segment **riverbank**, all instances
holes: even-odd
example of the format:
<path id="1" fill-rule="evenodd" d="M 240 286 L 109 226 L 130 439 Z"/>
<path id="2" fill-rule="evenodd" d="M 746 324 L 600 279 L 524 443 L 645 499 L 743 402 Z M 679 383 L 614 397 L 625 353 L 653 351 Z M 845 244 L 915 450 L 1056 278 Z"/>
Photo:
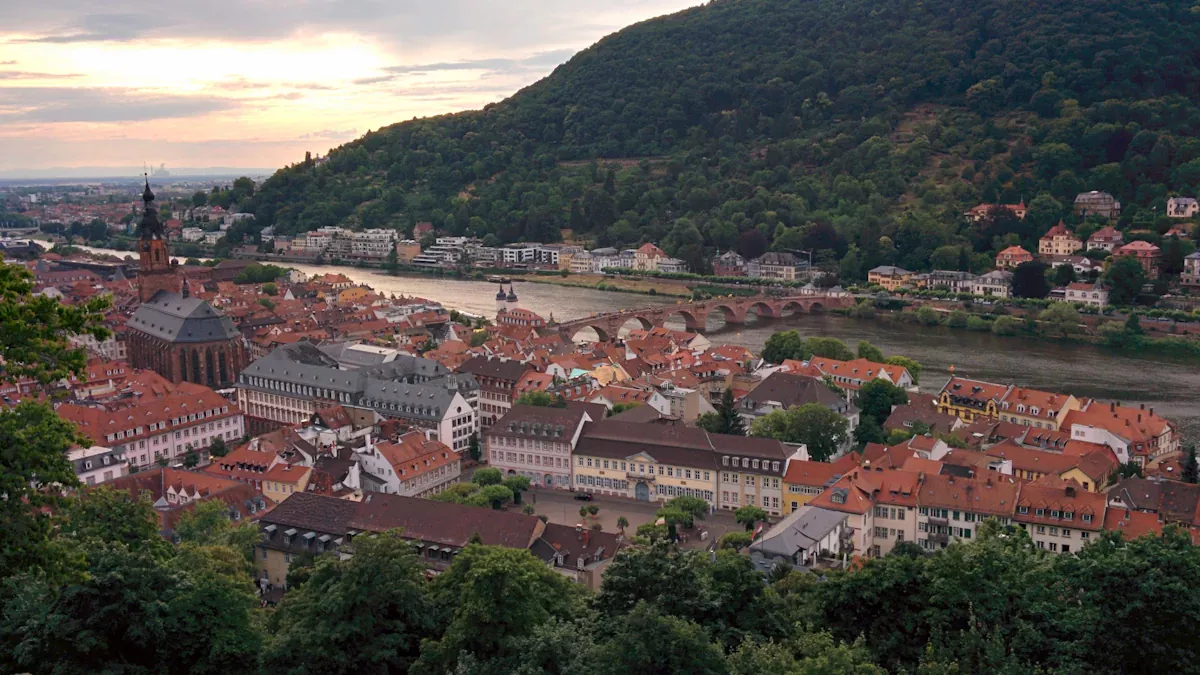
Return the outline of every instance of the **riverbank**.
<path id="1" fill-rule="evenodd" d="M 613 277 L 601 275 L 535 275 L 537 274 L 510 275 L 511 279 L 527 282 L 577 288 L 588 288 L 604 291 L 684 298 L 693 298 L 693 291 L 686 283 L 676 281 Z"/>

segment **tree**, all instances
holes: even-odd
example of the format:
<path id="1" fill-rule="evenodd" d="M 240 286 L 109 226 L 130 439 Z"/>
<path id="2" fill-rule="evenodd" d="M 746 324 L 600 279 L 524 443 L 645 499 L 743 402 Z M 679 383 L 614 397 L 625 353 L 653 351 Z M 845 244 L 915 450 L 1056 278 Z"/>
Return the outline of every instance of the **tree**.
<path id="1" fill-rule="evenodd" d="M 1147 280 L 1147 276 L 1145 270 L 1137 260 L 1128 256 L 1121 256 L 1114 260 L 1104 275 L 1104 281 L 1109 287 L 1109 299 L 1111 304 L 1118 305 L 1130 305 L 1136 300 Z"/>
<path id="2" fill-rule="evenodd" d="M 263 647 L 263 664 L 271 672 L 318 673 L 405 672 L 419 655 L 421 640 L 436 637 L 435 608 L 426 590 L 423 566 L 410 545 L 396 531 L 355 541 L 355 555 L 343 561 L 332 555 L 318 558 L 307 583 L 289 592 L 269 621 L 271 637 Z"/>
<path id="3" fill-rule="evenodd" d="M 103 326 L 104 315 L 110 304 L 106 295 L 98 295 L 91 299 L 73 304 L 61 303 L 53 297 L 33 294 L 34 286 L 33 276 L 23 268 L 0 263 L 0 377 L 9 381 L 30 378 L 44 385 L 83 372 L 88 359 L 86 351 L 68 344 L 68 338 L 75 335 L 90 336 L 99 341 L 107 340 L 111 332 Z"/>
<path id="4" fill-rule="evenodd" d="M 587 518 L 589 514 L 586 504 L 585 506 L 579 506 L 579 514 L 581 518 Z"/>
<path id="5" fill-rule="evenodd" d="M 810 337 L 805 343 L 806 350 L 813 356 L 818 356 L 831 359 L 847 361 L 855 359 L 855 356 L 843 342 L 835 338 L 819 337 Z"/>
<path id="6" fill-rule="evenodd" d="M 84 548 L 95 548 L 107 544 L 116 544 L 134 552 L 148 551 L 160 558 L 168 558 L 171 550 L 170 545 L 159 533 L 159 519 L 151 504 L 148 493 L 142 493 L 135 498 L 127 491 L 117 491 L 108 486 L 103 485 L 81 492 L 67 502 L 57 523 L 60 534 L 77 542 Z"/>
<path id="7" fill-rule="evenodd" d="M 1017 320 L 1010 316 L 999 316 L 992 322 L 992 332 L 997 335 L 1011 336 L 1016 334 L 1018 329 L 1018 324 Z"/>
<path id="8" fill-rule="evenodd" d="M 275 283 L 265 283 L 262 288 L 263 293 L 270 296 L 275 296 L 279 293 Z"/>
<path id="9" fill-rule="evenodd" d="M 592 671 L 598 675 L 624 675 L 628 673 L 643 673 L 647 675 L 669 675 L 677 673 L 689 673 L 695 675 L 722 675 L 727 672 L 720 646 L 711 641 L 703 628 L 695 622 L 661 613 L 651 604 L 643 602 L 615 621 L 613 637 L 596 647 Z"/>
<path id="10" fill-rule="evenodd" d="M 239 521 L 236 525 L 230 518 L 230 507 L 221 499 L 212 499 L 199 502 L 193 508 L 182 515 L 174 527 L 174 532 L 181 542 L 189 542 L 204 546 L 224 546 L 239 552 L 250 563 L 254 558 L 254 548 L 261 540 L 261 534 L 257 526 L 250 522 Z"/>
<path id="11" fill-rule="evenodd" d="M 227 455 L 229 450 L 224 440 L 218 436 L 211 443 L 208 450 L 210 457 L 223 457 Z"/>
<path id="12" fill-rule="evenodd" d="M 596 517 L 600 509 L 598 505 L 594 504 L 590 504 L 585 507 L 588 513 L 592 518 Z"/>
<path id="13" fill-rule="evenodd" d="M 924 326 L 935 326 L 940 324 L 940 313 L 931 307 L 927 306 L 921 306 L 916 310 L 915 314 L 919 323 Z"/>
<path id="14" fill-rule="evenodd" d="M 744 525 L 747 531 L 751 531 L 758 523 L 766 520 L 767 516 L 766 512 L 762 509 L 756 506 L 750 505 L 739 507 L 735 512 L 735 520 L 740 524 Z"/>
<path id="15" fill-rule="evenodd" d="M 199 463 L 199 456 L 194 449 L 188 449 L 184 456 L 183 465 L 185 468 L 192 469 L 196 467 Z"/>
<path id="16" fill-rule="evenodd" d="M 9 601 L 0 628 L 0 640 L 6 645 L 0 656 L 0 669 L 42 673 L 185 673 L 212 674 L 256 671 L 262 635 L 251 617 L 251 608 L 256 604 L 248 576 L 232 577 L 215 572 L 205 555 L 181 557 L 179 564 L 147 550 L 133 551 L 118 545 L 103 545 L 86 550 L 86 575 L 55 588 L 45 578 L 27 577 Z"/>
<path id="17" fill-rule="evenodd" d="M 0 410 L 0 493 L 6 497 L 0 500 L 0 556 L 0 579 L 21 572 L 40 570 L 54 576 L 64 573 L 65 553 L 51 541 L 53 527 L 49 510 L 62 504 L 63 500 L 55 486 L 73 487 L 79 485 L 72 466 L 66 458 L 68 450 L 75 445 L 90 445 L 87 440 L 79 436 L 72 425 L 58 417 L 48 406 L 25 399 L 14 407 Z"/>
<path id="18" fill-rule="evenodd" d="M 1055 332 L 1065 336 L 1077 331 L 1082 320 L 1077 309 L 1072 304 L 1061 302 L 1055 302 L 1039 314 L 1038 319 Z"/>
<path id="19" fill-rule="evenodd" d="M 637 407 L 642 404 L 635 402 L 629 402 L 627 403 L 620 403 L 614 404 L 609 412 L 609 416 L 614 416 Z"/>
<path id="20" fill-rule="evenodd" d="M 565 401 L 560 401 L 546 391 L 534 390 L 522 394 L 516 399 L 515 403 L 523 405 L 528 405 L 540 407 L 565 407 Z"/>
<path id="21" fill-rule="evenodd" d="M 781 363 L 785 360 L 791 359 L 798 360 L 807 360 L 811 353 L 799 333 L 793 330 L 774 333 L 766 340 L 762 354 L 763 359 L 771 363 Z"/>
<path id="22" fill-rule="evenodd" d="M 888 357 L 883 363 L 891 365 L 896 365 L 904 367 L 908 372 L 912 379 L 914 384 L 918 384 L 921 373 L 924 367 L 917 361 L 908 357 L 896 355 Z"/>
<path id="23" fill-rule="evenodd" d="M 478 434 L 472 434 L 469 440 L 468 451 L 468 455 L 472 461 L 479 462 L 482 456 L 482 452 L 478 436 Z"/>
<path id="24" fill-rule="evenodd" d="M 678 509 L 689 516 L 687 526 L 692 527 L 691 518 L 703 520 L 707 517 L 710 509 L 709 503 L 700 498 L 691 496 L 683 495 L 671 499 L 666 502 L 664 507 L 668 509 Z"/>
<path id="25" fill-rule="evenodd" d="M 1043 263 L 1036 261 L 1030 261 L 1019 264 L 1013 271 L 1012 284 L 1012 293 L 1015 297 L 1024 298 L 1045 298 L 1050 293 L 1050 286 L 1046 279 L 1046 267 Z"/>
<path id="26" fill-rule="evenodd" d="M 394 246 L 388 253 L 385 267 L 389 274 L 390 275 L 395 276 L 399 274 L 399 268 L 400 270 L 398 254 Z"/>
<path id="27" fill-rule="evenodd" d="M 881 428 L 896 406 L 903 405 L 908 402 L 908 395 L 903 389 L 883 379 L 877 378 L 860 387 L 857 397 L 857 403 L 861 412 L 861 419 L 871 418 Z"/>
<path id="28" fill-rule="evenodd" d="M 741 256 L 747 260 L 759 258 L 767 252 L 769 244 L 765 235 L 757 229 L 750 229 L 740 235 L 738 240 L 737 251 Z"/>
<path id="29" fill-rule="evenodd" d="M 753 540 L 752 534 L 747 532 L 730 531 L 721 537 L 719 547 L 721 549 L 731 549 L 735 551 L 740 551 L 749 547 Z"/>
<path id="30" fill-rule="evenodd" d="M 1193 484 L 1200 483 L 1200 465 L 1197 460 L 1196 449 L 1194 445 L 1190 445 L 1187 449 L 1181 470 L 1181 479 L 1185 482 Z"/>
<path id="31" fill-rule="evenodd" d="M 1060 264 L 1054 267 L 1054 277 L 1056 286 L 1065 286 L 1076 281 L 1077 277 L 1074 266 L 1070 264 Z"/>
<path id="32" fill-rule="evenodd" d="M 531 483 L 529 477 L 515 475 L 505 477 L 501 484 L 505 487 L 512 491 L 514 503 L 521 504 L 522 500 L 521 495 L 524 491 L 529 491 Z"/>
<path id="33" fill-rule="evenodd" d="M 452 672 L 464 651 L 480 662 L 501 661 L 515 655 L 516 639 L 531 635 L 536 629 L 554 618 L 571 620 L 581 608 L 581 588 L 551 569 L 524 549 L 491 547 L 475 544 L 467 547 L 455 558 L 449 569 L 434 580 L 431 591 L 434 601 L 447 615 L 440 637 L 428 639 L 422 646 L 420 657 L 409 671 L 415 675 L 430 675 Z"/>
<path id="34" fill-rule="evenodd" d="M 722 393 L 722 397 L 715 413 L 706 413 L 698 418 L 696 422 L 697 426 L 711 433 L 718 434 L 745 435 L 745 425 L 734 403 L 732 388 L 726 388 Z"/>
<path id="35" fill-rule="evenodd" d="M 626 517 L 622 515 L 617 518 L 616 525 L 619 531 L 623 534 L 628 527 L 630 523 Z"/>
<path id="36" fill-rule="evenodd" d="M 810 403 L 803 406 L 774 411 L 754 421 L 750 430 L 750 436 L 774 438 L 787 443 L 805 444 L 812 460 L 823 462 L 836 453 L 848 438 L 848 422 L 842 416 L 825 406 L 818 403 Z"/>
<path id="37" fill-rule="evenodd" d="M 885 358 L 881 350 L 865 340 L 860 340 L 857 346 L 857 354 L 858 358 L 878 363 L 882 363 Z"/>
<path id="38" fill-rule="evenodd" d="M 489 467 L 476 470 L 472 477 L 472 482 L 480 486 L 498 485 L 502 483 L 503 477 L 500 469 Z"/>

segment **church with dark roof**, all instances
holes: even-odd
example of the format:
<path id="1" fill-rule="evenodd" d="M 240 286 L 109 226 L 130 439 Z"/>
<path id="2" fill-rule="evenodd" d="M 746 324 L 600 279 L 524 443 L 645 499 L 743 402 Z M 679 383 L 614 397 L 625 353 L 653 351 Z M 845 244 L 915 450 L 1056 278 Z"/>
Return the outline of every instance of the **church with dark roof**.
<path id="1" fill-rule="evenodd" d="M 127 353 L 130 364 L 135 368 L 152 370 L 172 382 L 190 382 L 214 388 L 231 386 L 248 361 L 244 338 L 229 318 L 203 300 L 190 297 L 188 288 L 171 259 L 163 227 L 153 204 L 155 198 L 147 181 L 143 195 L 144 211 L 138 230 L 139 271 L 137 277 L 141 304 L 126 324 Z"/>

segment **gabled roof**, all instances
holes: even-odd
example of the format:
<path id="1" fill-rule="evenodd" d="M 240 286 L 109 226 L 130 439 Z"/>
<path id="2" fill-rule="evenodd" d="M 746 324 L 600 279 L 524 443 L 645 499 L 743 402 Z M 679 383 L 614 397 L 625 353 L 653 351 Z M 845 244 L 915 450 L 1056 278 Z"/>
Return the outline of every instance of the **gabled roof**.
<path id="1" fill-rule="evenodd" d="M 206 301 L 193 297 L 184 297 L 176 293 L 161 290 L 148 301 L 139 306 L 127 323 L 128 328 L 174 343 L 199 343 L 234 339 L 242 336 L 231 320 L 216 310 Z"/>

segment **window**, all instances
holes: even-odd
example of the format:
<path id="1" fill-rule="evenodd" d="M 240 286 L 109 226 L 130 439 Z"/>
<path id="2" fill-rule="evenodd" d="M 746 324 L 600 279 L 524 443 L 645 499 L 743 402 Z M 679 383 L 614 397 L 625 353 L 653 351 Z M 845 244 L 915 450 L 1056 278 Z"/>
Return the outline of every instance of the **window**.
<path id="1" fill-rule="evenodd" d="M 874 534 L 875 538 L 879 538 L 886 539 L 888 536 L 888 528 L 882 527 L 874 527 Z"/>
<path id="2" fill-rule="evenodd" d="M 1092 521 L 1092 515 L 1090 514 L 1083 514 L 1082 518 L 1083 522 L 1087 523 L 1091 523 Z"/>
<path id="3" fill-rule="evenodd" d="M 1059 532 L 1057 527 L 1051 527 L 1050 530 L 1050 535 L 1054 536 L 1058 536 Z"/>
<path id="4" fill-rule="evenodd" d="M 1090 533 L 1086 531 L 1081 531 L 1080 538 L 1085 540 L 1090 538 Z"/>
<path id="5" fill-rule="evenodd" d="M 1043 526 L 1039 525 L 1038 527 L 1037 525 L 1036 532 L 1039 534 L 1044 534 L 1046 529 L 1045 526 Z"/>
<path id="6" fill-rule="evenodd" d="M 1066 544 L 1062 544 L 1062 552 L 1065 553 L 1069 553 L 1070 551 L 1070 545 Z"/>
<path id="7" fill-rule="evenodd" d="M 1063 528 L 1061 532 L 1062 536 L 1066 537 L 1070 537 L 1072 535 L 1072 531 L 1070 529 L 1064 528 Z"/>
<path id="8" fill-rule="evenodd" d="M 1019 507 L 1018 508 L 1018 513 L 1021 514 L 1028 514 L 1028 507 L 1026 506 L 1021 506 Z"/>
<path id="9" fill-rule="evenodd" d="M 1035 510 L 1035 515 L 1039 517 L 1044 517 L 1045 515 L 1045 510 L 1040 508 L 1039 508 Z"/>

